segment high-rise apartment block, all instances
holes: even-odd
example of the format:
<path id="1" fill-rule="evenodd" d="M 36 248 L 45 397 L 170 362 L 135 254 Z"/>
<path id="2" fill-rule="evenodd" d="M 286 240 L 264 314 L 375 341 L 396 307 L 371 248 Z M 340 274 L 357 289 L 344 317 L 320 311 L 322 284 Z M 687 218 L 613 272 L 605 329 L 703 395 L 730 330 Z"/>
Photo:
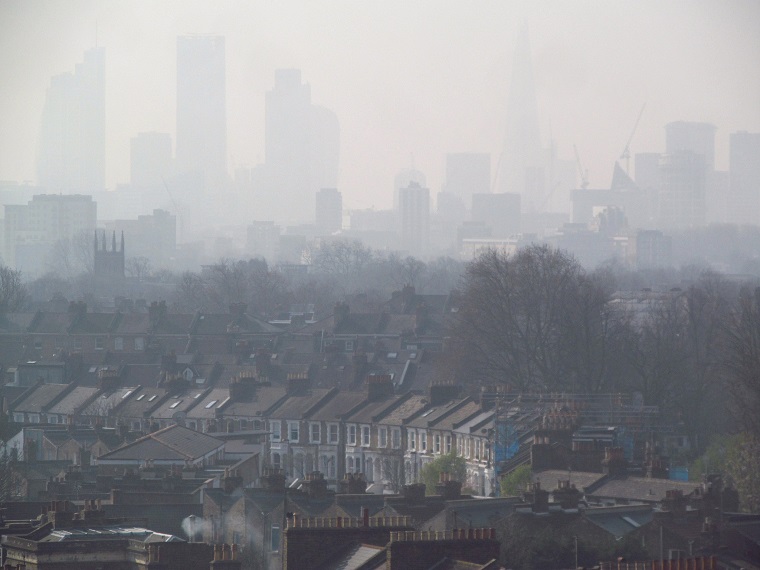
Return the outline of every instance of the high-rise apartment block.
<path id="1" fill-rule="evenodd" d="M 342 205 L 342 195 L 336 188 L 322 188 L 316 195 L 316 225 L 319 231 L 328 234 L 334 233 L 342 229 L 342 218 L 343 214 Z"/>
<path id="2" fill-rule="evenodd" d="M 730 134 L 730 158 L 729 175 L 730 179 L 729 196 L 729 221 L 741 224 L 753 224 L 760 225 L 760 133 L 739 132 Z"/>
<path id="3" fill-rule="evenodd" d="M 225 53 L 225 39 L 221 36 L 194 35 L 177 37 L 176 169 L 179 176 L 201 178 L 200 184 L 207 191 L 217 189 L 226 182 L 227 174 L 226 159 L 227 155 Z"/>
<path id="4" fill-rule="evenodd" d="M 681 151 L 662 155 L 660 161 L 660 182 L 658 227 L 666 230 L 696 228 L 704 225 L 706 212 L 705 199 L 707 176 L 704 156 L 693 152 Z"/>
<path id="5" fill-rule="evenodd" d="M 73 73 L 65 73 L 53 77 L 47 92 L 41 124 L 37 162 L 37 177 L 39 186 L 52 193 L 91 193 L 105 190 L 105 49 L 100 47 L 85 51 L 83 62 L 77 64 Z"/>
<path id="6" fill-rule="evenodd" d="M 75 238 L 85 233 L 90 237 L 96 226 L 97 212 L 97 205 L 90 196 L 80 195 L 35 195 L 27 205 L 5 205 L 4 241 L 5 249 L 3 256 L 5 263 L 23 270 L 28 276 L 43 271 L 45 260 L 51 247 L 59 240 Z"/>
<path id="7" fill-rule="evenodd" d="M 428 252 L 430 229 L 430 190 L 412 181 L 406 188 L 401 188 L 399 194 L 399 211 L 401 223 L 401 247 L 411 255 L 416 256 L 425 256 Z"/>

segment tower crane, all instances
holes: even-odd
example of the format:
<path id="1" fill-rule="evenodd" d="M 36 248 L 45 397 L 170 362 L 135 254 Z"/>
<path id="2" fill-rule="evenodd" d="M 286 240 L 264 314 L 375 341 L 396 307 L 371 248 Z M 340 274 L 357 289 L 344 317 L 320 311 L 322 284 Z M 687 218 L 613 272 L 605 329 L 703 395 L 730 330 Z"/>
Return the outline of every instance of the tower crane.
<path id="1" fill-rule="evenodd" d="M 634 136 L 645 108 L 646 104 L 645 102 L 642 106 L 635 123 L 632 131 L 627 141 L 624 149 L 620 157 L 621 160 L 625 160 L 625 168 L 626 174 L 630 175 L 629 169 L 630 155 L 630 144 Z"/>
<path id="2" fill-rule="evenodd" d="M 584 169 L 575 143 L 573 146 L 576 162 L 581 179 L 581 189 L 587 189 L 589 185 L 588 176 L 588 170 Z"/>

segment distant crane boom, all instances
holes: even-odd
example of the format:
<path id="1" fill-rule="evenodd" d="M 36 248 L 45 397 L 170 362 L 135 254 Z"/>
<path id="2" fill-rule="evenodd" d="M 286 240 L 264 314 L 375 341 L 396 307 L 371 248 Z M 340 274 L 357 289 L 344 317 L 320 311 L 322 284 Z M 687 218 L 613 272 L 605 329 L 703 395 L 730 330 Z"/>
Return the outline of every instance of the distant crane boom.
<path id="1" fill-rule="evenodd" d="M 629 166 L 630 160 L 630 144 L 635 134 L 646 105 L 646 102 L 642 106 L 630 135 L 627 141 L 623 151 L 620 157 L 621 159 L 625 160 L 625 166 L 626 174 L 630 174 Z"/>
<path id="2" fill-rule="evenodd" d="M 588 177 L 588 170 L 583 168 L 583 166 L 575 143 L 573 146 L 576 162 L 581 180 L 581 188 L 584 189 L 588 188 L 589 184 Z"/>

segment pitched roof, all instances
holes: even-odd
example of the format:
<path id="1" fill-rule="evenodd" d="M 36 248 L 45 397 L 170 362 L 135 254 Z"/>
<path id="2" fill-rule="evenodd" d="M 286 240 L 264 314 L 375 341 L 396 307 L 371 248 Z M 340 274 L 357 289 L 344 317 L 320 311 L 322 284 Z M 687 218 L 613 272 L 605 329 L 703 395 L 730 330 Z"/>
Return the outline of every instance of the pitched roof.
<path id="1" fill-rule="evenodd" d="M 100 457 L 97 461 L 108 461 L 179 460 L 197 460 L 223 447 L 224 441 L 178 425 L 172 425 L 123 446 Z"/>

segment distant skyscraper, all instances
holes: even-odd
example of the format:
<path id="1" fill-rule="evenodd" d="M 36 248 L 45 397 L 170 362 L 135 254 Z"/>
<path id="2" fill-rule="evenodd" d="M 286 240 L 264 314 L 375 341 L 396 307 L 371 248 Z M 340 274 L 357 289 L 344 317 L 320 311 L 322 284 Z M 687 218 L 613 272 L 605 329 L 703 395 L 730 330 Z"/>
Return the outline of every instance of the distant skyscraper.
<path id="1" fill-rule="evenodd" d="M 397 173 L 394 179 L 394 210 L 399 209 L 399 194 L 401 189 L 408 187 L 411 183 L 415 183 L 422 187 L 426 187 L 427 186 L 425 174 L 418 170 L 413 168 L 409 168 L 403 169 Z"/>
<path id="2" fill-rule="evenodd" d="M 130 184 L 137 189 L 154 189 L 162 186 L 171 173 L 172 159 L 172 142 L 169 133 L 146 132 L 140 133 L 131 139 L 130 170 Z"/>
<path id="3" fill-rule="evenodd" d="M 399 194 L 399 210 L 401 222 L 401 247 L 412 255 L 417 256 L 425 256 L 428 251 L 430 228 L 430 193 L 428 188 L 421 187 L 417 182 L 412 182 L 405 188 L 401 188 Z"/>
<path id="4" fill-rule="evenodd" d="M 520 232 L 521 196 L 515 193 L 487 193 L 483 194 L 472 194 L 472 221 L 485 223 L 490 229 L 490 236 L 497 238 L 507 238 Z"/>
<path id="5" fill-rule="evenodd" d="M 730 180 L 729 197 L 729 222 L 744 224 L 760 224 L 760 133 L 738 132 L 730 135 L 730 159 L 729 174 Z"/>
<path id="6" fill-rule="evenodd" d="M 342 195 L 336 188 L 322 188 L 316 195 L 316 225 L 319 230 L 327 234 L 331 234 L 342 229 Z"/>
<path id="7" fill-rule="evenodd" d="M 491 192 L 491 162 L 490 155 L 486 153 L 452 153 L 446 155 L 446 173 L 445 192 L 460 197 L 468 208 L 472 206 L 472 194 L 483 194 Z"/>
<path id="8" fill-rule="evenodd" d="M 703 226 L 705 222 L 705 210 L 706 170 L 704 156 L 687 151 L 674 152 L 676 153 L 662 155 L 660 161 L 660 177 L 661 183 L 659 195 L 659 208 L 658 225 L 660 229 L 667 230 L 693 228 Z"/>
<path id="9" fill-rule="evenodd" d="M 225 39 L 220 36 L 179 36 L 177 40 L 176 168 L 180 176 L 201 177 L 200 185 L 208 191 L 217 189 L 226 182 L 227 174 L 226 159 L 227 155 L 225 53 Z"/>
<path id="10" fill-rule="evenodd" d="M 313 197 L 320 188 L 337 186 L 337 178 L 339 155 L 339 126 L 337 118 L 331 110 L 312 105 L 309 83 L 302 83 L 300 69 L 280 69 L 275 72 L 275 87 L 266 93 L 265 112 L 265 155 L 266 177 L 264 192 L 267 198 L 262 206 L 266 215 L 275 219 L 301 222 L 313 219 Z"/>
<path id="11" fill-rule="evenodd" d="M 76 65 L 74 72 L 54 76 L 48 89 L 42 117 L 37 162 L 37 176 L 39 185 L 48 191 L 58 193 L 97 192 L 105 189 L 105 50 L 101 47 L 85 51 L 83 62 Z"/>
<path id="12" fill-rule="evenodd" d="M 523 27 L 515 50 L 509 96 L 507 106 L 506 131 L 504 145 L 497 167 L 497 184 L 496 191 L 502 193 L 518 193 L 522 195 L 522 208 L 527 211 L 536 211 L 544 208 L 546 203 L 544 175 L 536 171 L 545 167 L 540 137 L 537 105 L 531 60 L 530 45 L 527 27 Z"/>
<path id="13" fill-rule="evenodd" d="M 715 168 L 715 138 L 716 126 L 706 123 L 698 122 L 676 121 L 665 125 L 666 135 L 666 153 L 670 154 L 687 151 L 703 157 L 707 174 L 711 173 Z"/>

